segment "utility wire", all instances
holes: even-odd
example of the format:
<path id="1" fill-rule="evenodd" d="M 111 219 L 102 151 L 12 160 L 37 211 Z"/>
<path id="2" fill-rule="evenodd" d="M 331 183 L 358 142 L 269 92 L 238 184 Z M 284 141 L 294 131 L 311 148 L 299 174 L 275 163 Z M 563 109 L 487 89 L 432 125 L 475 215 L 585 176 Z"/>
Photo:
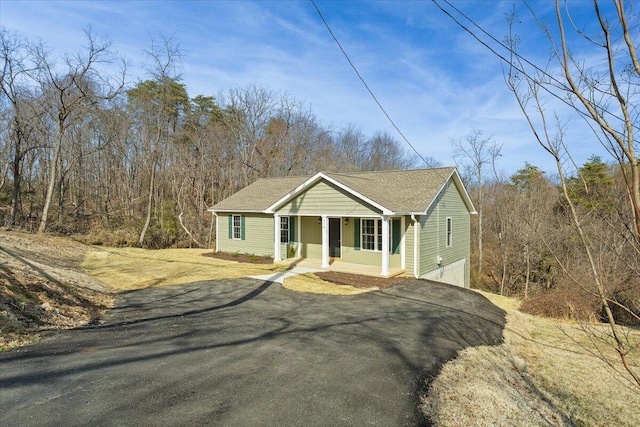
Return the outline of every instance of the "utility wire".
<path id="1" fill-rule="evenodd" d="M 473 20 L 467 15 L 453 5 L 447 0 L 441 0 L 443 2 L 488 37 L 500 46 L 543 75 L 555 83 L 560 90 L 566 85 L 561 81 L 520 54 L 512 48 L 500 41 Z M 483 40 L 475 33 L 452 14 L 439 4 L 438 0 L 431 0 L 434 4 L 460 27 L 496 56 L 502 61 L 512 67 L 517 71 L 530 78 L 530 74 L 522 67 L 518 67 L 515 63 L 504 56 Z M 590 115 L 578 108 L 566 99 L 548 88 L 547 85 L 540 84 L 539 87 L 563 103 L 575 110 L 583 119 L 588 120 L 593 118 Z M 613 112 L 606 109 L 602 109 L 611 117 L 623 122 L 625 120 Z M 636 129 L 640 129 L 636 124 L 631 125 Z M 530 11 L 532 9 L 527 5 Z"/>
<path id="2" fill-rule="evenodd" d="M 459 9 L 452 4 L 447 0 L 442 0 L 442 2 L 446 4 L 468 21 L 475 27 L 501 47 L 508 51 L 539 72 L 555 82 L 560 86 L 564 86 L 564 83 L 546 71 L 524 57 L 512 48 L 499 40 Z M 438 0 L 432 0 L 435 5 L 442 11 L 450 17 L 453 21 L 470 34 L 478 41 L 486 47 L 493 53 L 508 64 L 510 61 L 498 53 L 486 43 L 478 38 L 475 34 L 456 19 L 438 3 Z M 519 71 L 524 73 L 524 71 L 516 68 Z"/>
<path id="3" fill-rule="evenodd" d="M 310 0 L 327 29 L 352 68 L 375 102 L 391 124 L 403 139 L 411 148 L 418 157 L 427 165 L 430 165 L 411 143 L 399 128 L 381 104 L 352 61 L 349 56 L 340 43 L 322 14 L 314 0 Z"/>

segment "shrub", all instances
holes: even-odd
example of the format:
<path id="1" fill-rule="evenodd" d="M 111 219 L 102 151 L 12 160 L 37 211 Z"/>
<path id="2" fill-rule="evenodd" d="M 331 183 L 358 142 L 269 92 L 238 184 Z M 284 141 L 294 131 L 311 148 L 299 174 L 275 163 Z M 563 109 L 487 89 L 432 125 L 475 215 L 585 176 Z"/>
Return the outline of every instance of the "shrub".
<path id="1" fill-rule="evenodd" d="M 557 289 L 551 291 L 541 292 L 534 296 L 524 301 L 520 307 L 520 311 L 535 315 L 556 318 L 575 319 L 579 320 L 596 321 L 600 319 L 600 305 L 598 299 L 593 295 L 576 286 L 575 288 Z"/>

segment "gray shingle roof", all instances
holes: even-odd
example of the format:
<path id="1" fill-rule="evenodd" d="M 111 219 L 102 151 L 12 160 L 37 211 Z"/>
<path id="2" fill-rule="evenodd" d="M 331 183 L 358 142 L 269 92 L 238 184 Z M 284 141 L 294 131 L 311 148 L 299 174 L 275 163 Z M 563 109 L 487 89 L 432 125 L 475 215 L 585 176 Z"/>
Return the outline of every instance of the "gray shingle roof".
<path id="1" fill-rule="evenodd" d="M 436 196 L 453 171 L 454 167 L 444 168 L 371 172 L 347 174 L 331 173 L 327 175 L 379 204 L 394 212 L 423 212 Z"/>
<path id="2" fill-rule="evenodd" d="M 262 178 L 237 192 L 213 206 L 210 210 L 217 211 L 251 211 L 262 212 L 304 182 L 310 178 L 310 176 L 301 176 L 297 177 L 269 178 Z"/>
<path id="3" fill-rule="evenodd" d="M 450 167 L 441 168 L 350 173 L 325 173 L 323 174 L 393 212 L 405 213 L 424 212 L 456 168 Z M 264 178 L 257 181 L 217 204 L 212 207 L 212 211 L 253 211 L 262 212 L 287 195 L 310 178 L 311 176 L 302 177 Z"/>

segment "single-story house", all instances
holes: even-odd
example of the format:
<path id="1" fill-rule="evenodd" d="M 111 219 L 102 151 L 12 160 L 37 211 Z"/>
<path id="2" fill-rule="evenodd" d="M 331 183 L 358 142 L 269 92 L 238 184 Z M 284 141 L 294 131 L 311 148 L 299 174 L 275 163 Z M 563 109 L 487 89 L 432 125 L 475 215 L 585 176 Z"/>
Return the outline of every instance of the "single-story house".
<path id="1" fill-rule="evenodd" d="M 320 172 L 312 176 L 260 179 L 208 209 L 216 216 L 216 251 L 246 253 L 271 257 L 277 262 L 290 258 L 303 258 L 319 260 L 321 268 L 328 268 L 333 261 L 379 267 L 381 276 L 390 276 L 392 270 L 401 269 L 417 278 L 426 278 L 469 288 L 470 236 L 470 215 L 477 213 L 455 167 L 429 169 L 385 171 L 354 173 L 333 173 Z"/>

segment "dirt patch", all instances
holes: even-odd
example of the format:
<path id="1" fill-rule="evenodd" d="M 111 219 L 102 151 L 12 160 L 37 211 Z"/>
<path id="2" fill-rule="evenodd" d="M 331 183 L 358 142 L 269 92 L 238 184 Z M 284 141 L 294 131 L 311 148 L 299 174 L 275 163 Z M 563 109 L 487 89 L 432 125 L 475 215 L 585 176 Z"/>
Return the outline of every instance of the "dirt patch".
<path id="1" fill-rule="evenodd" d="M 259 256 L 251 254 L 230 253 L 224 252 L 220 252 L 216 253 L 212 252 L 208 252 L 201 255 L 214 258 L 230 261 L 233 261 L 245 263 L 258 264 L 273 264 L 273 259 L 271 258 Z"/>
<path id="2" fill-rule="evenodd" d="M 314 275 L 325 281 L 340 285 L 345 285 L 363 289 L 364 288 L 376 288 L 381 289 L 388 288 L 397 284 L 409 280 L 405 277 L 400 276 L 388 278 L 337 272 L 318 272 Z"/>
<path id="3" fill-rule="evenodd" d="M 109 287 L 85 274 L 80 268 L 80 264 L 91 247 L 65 238 L 35 235 L 16 232 L 0 231 L 0 350 L 17 346 L 33 340 L 40 332 L 53 329 L 72 328 L 88 324 L 101 315 L 104 310 L 113 305 L 113 295 Z"/>

